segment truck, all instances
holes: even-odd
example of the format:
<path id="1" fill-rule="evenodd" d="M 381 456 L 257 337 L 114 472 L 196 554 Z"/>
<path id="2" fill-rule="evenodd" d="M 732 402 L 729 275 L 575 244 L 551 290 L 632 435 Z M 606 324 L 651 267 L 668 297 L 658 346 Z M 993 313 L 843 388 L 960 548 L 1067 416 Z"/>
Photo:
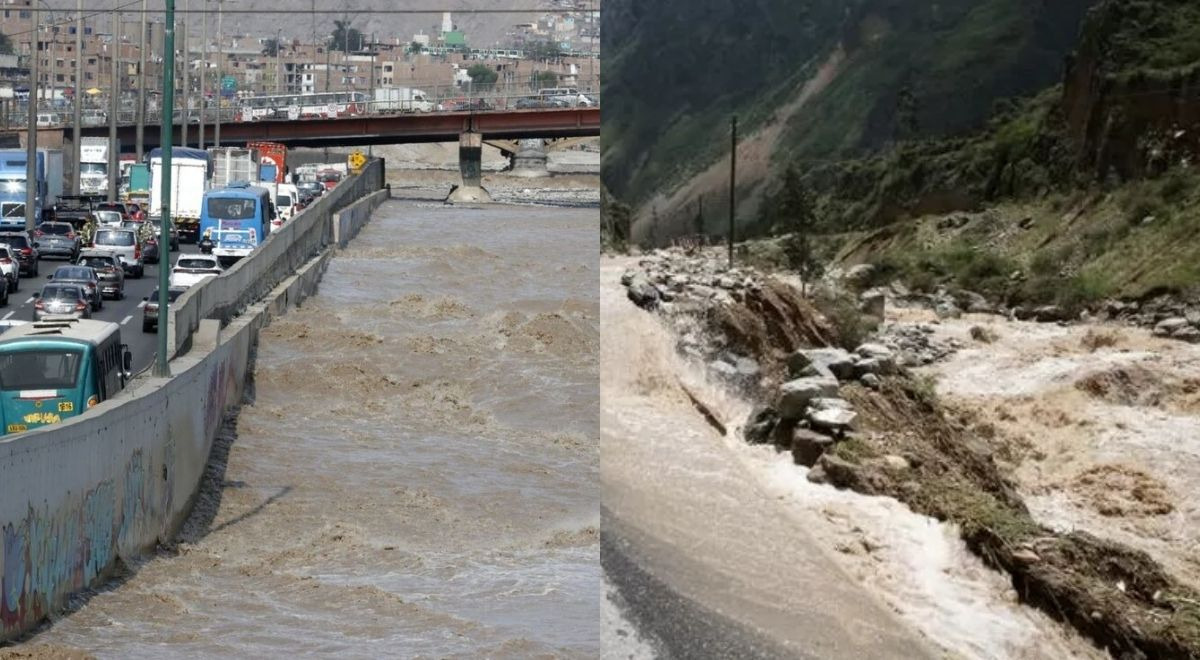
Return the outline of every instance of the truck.
<path id="1" fill-rule="evenodd" d="M 181 238 L 186 237 L 194 241 L 198 240 L 202 197 L 208 189 L 212 168 L 208 152 L 197 149 L 177 147 L 172 150 L 171 200 L 170 212 Z M 149 152 L 149 163 L 151 178 L 150 216 L 158 216 L 162 214 L 163 171 L 161 147 Z"/>
<path id="2" fill-rule="evenodd" d="M 213 189 L 224 188 L 235 182 L 257 183 L 258 179 L 259 159 L 258 152 L 254 149 L 230 147 L 215 147 L 207 149 L 213 161 L 213 176 L 211 184 Z"/>
<path id="3" fill-rule="evenodd" d="M 0 229 L 23 228 L 25 223 L 26 168 L 27 162 L 25 149 L 0 150 Z M 36 154 L 35 169 L 36 174 L 34 223 L 39 224 L 49 216 L 62 193 L 63 177 L 63 164 L 62 151 L 57 149 L 38 149 Z"/>
<path id="4" fill-rule="evenodd" d="M 130 177 L 131 169 L 137 162 L 136 156 L 132 154 L 121 154 L 118 152 L 119 179 L 118 180 L 118 194 L 121 195 L 128 193 L 130 186 Z"/>
<path id="5" fill-rule="evenodd" d="M 425 113 L 432 112 L 435 108 L 435 104 L 429 100 L 427 94 L 422 90 L 404 87 L 379 87 L 374 90 L 374 99 L 372 105 L 372 112 L 393 113 L 397 112 L 406 113 L 421 112 Z"/>
<path id="6" fill-rule="evenodd" d="M 286 161 L 287 155 L 287 147 L 283 144 L 271 142 L 248 142 L 247 148 L 258 152 L 260 158 L 259 181 L 279 183 L 285 182 L 288 173 Z"/>
<path id="7" fill-rule="evenodd" d="M 107 138 L 93 137 L 85 137 L 81 139 L 79 172 L 80 176 L 80 195 L 105 196 L 108 190 L 109 182 L 109 142 Z"/>

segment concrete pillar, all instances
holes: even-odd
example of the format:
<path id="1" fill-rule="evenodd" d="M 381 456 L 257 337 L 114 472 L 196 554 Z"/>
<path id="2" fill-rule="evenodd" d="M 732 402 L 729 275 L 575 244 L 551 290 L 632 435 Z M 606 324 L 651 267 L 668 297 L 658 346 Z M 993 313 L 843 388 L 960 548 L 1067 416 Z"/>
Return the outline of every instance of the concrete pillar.
<path id="1" fill-rule="evenodd" d="M 547 152 L 544 139 L 523 139 L 519 141 L 517 153 L 512 158 L 513 165 L 511 175 L 520 177 L 533 178 L 550 176 L 547 167 Z"/>
<path id="2" fill-rule="evenodd" d="M 470 202 L 491 202 L 490 194 L 481 186 L 482 174 L 482 135 L 474 132 L 461 133 L 459 150 L 460 164 L 460 170 L 463 182 L 461 186 L 453 187 L 445 202 L 455 203 Z"/>

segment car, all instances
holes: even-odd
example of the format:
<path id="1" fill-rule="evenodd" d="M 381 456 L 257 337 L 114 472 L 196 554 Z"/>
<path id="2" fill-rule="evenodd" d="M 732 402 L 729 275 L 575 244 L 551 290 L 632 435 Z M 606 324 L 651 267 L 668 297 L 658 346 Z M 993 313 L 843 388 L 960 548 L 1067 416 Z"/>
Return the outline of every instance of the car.
<path id="1" fill-rule="evenodd" d="M 296 184 L 297 188 L 300 190 L 308 193 L 314 197 L 319 197 L 325 193 L 325 188 L 318 181 L 305 181 Z"/>
<path id="2" fill-rule="evenodd" d="M 99 274 L 95 269 L 89 266 L 67 265 L 69 266 L 61 266 L 47 278 L 57 283 L 64 283 L 77 284 L 84 288 L 93 310 L 97 311 L 102 308 L 103 304 Z"/>
<path id="3" fill-rule="evenodd" d="M 120 299 L 124 297 L 125 274 L 118 257 L 113 253 L 106 250 L 89 249 L 81 252 L 77 265 L 93 268 L 97 273 L 99 279 L 100 293 L 113 299 Z"/>
<path id="4" fill-rule="evenodd" d="M 6 244 L 0 244 L 0 270 L 6 282 L 5 290 L 9 292 L 14 292 L 18 290 L 20 281 L 20 273 L 17 256 L 10 246 Z"/>
<path id="5" fill-rule="evenodd" d="M 177 227 L 172 219 L 168 228 L 169 232 L 169 250 L 178 252 L 180 243 Z M 161 216 L 149 216 L 147 221 L 152 229 L 156 239 L 160 239 L 161 227 Z M 161 239 L 157 242 L 161 243 Z"/>
<path id="6" fill-rule="evenodd" d="M 57 256 L 64 257 L 73 262 L 77 259 L 81 248 L 81 237 L 72 224 L 68 222 L 51 221 L 42 223 L 34 230 L 34 237 L 39 244 L 39 250 L 41 257 Z"/>
<path id="7" fill-rule="evenodd" d="M 143 307 L 143 323 L 142 321 L 143 332 L 152 332 L 157 330 L 158 320 L 159 289 L 155 289 L 153 293 L 149 296 L 144 298 L 145 303 Z M 167 289 L 168 299 L 172 303 L 181 295 L 187 291 L 187 287 L 176 286 L 172 286 Z"/>
<path id="8" fill-rule="evenodd" d="M 454 102 L 450 110 L 456 112 L 473 111 L 488 111 L 496 108 L 483 99 L 470 99 L 468 100 L 461 100 Z"/>
<path id="9" fill-rule="evenodd" d="M 119 211 L 109 209 L 107 210 L 98 210 L 93 212 L 99 226 L 104 227 L 118 227 L 123 223 L 125 219 Z"/>
<path id="10" fill-rule="evenodd" d="M 0 233 L 0 243 L 5 243 L 17 254 L 19 266 L 22 275 L 37 277 L 39 273 L 38 263 L 40 258 L 39 245 L 26 230 L 6 230 Z"/>
<path id="11" fill-rule="evenodd" d="M 74 283 L 61 283 L 55 282 L 46 284 L 40 292 L 33 292 L 34 301 L 33 321 L 40 321 L 47 317 L 68 317 L 78 319 L 91 319 L 91 307 L 88 301 L 87 293 L 81 285 Z"/>
<path id="12" fill-rule="evenodd" d="M 123 228 L 106 228 L 98 229 L 93 238 L 93 247 L 110 250 L 118 257 L 126 272 L 139 279 L 144 276 L 144 263 L 142 253 L 142 247 L 137 231 Z"/>
<path id="13" fill-rule="evenodd" d="M 96 211 L 115 211 L 121 214 L 123 220 L 132 219 L 130 211 L 125 202 L 101 202 L 96 205 Z"/>
<path id="14" fill-rule="evenodd" d="M 534 109 L 552 107 L 552 104 L 546 100 L 535 97 L 518 99 L 514 104 L 514 109 Z"/>
<path id="15" fill-rule="evenodd" d="M 186 288 L 194 285 L 210 277 L 220 275 L 224 270 L 220 263 L 218 257 L 210 255 L 182 254 L 177 260 L 170 277 L 170 286 Z"/>

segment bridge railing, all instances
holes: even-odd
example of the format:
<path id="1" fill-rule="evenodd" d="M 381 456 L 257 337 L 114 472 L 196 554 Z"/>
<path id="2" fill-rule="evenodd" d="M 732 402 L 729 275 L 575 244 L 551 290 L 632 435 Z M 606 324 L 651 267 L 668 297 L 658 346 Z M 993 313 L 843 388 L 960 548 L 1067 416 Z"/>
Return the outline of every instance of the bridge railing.
<path id="1" fill-rule="evenodd" d="M 216 318 L 224 326 L 248 306 L 261 299 L 281 282 L 333 241 L 332 218 L 333 214 L 368 194 L 384 187 L 384 162 L 376 158 L 366 165 L 361 174 L 348 177 L 302 212 L 276 230 L 249 256 L 240 260 L 220 275 L 206 280 L 190 288 L 171 306 L 168 330 L 168 344 L 173 350 L 172 358 L 187 349 L 191 338 L 203 319 Z"/>

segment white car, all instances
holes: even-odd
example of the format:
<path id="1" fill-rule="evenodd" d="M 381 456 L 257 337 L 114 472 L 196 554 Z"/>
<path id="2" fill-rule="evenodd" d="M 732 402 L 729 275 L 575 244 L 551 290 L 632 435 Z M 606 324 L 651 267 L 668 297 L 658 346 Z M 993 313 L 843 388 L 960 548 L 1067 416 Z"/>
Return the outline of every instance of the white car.
<path id="1" fill-rule="evenodd" d="M 0 272 L 6 280 L 8 290 L 11 292 L 18 290 L 20 279 L 20 272 L 19 263 L 16 255 L 8 244 L 0 244 Z"/>
<path id="2" fill-rule="evenodd" d="M 216 256 L 199 254 L 187 254 L 179 256 L 171 273 L 170 282 L 170 287 L 190 287 L 208 278 L 220 275 L 224 270 Z"/>

